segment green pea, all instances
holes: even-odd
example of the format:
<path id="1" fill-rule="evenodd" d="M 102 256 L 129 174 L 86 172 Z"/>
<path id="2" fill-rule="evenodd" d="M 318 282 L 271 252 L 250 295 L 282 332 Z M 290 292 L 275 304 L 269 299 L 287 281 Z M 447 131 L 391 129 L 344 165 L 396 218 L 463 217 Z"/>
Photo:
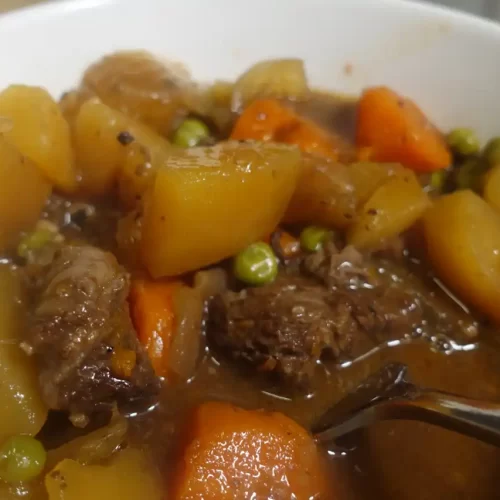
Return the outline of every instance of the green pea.
<path id="1" fill-rule="evenodd" d="M 39 229 L 31 233 L 26 234 L 22 239 L 17 248 L 17 252 L 20 257 L 27 258 L 30 251 L 39 249 L 48 243 L 54 240 L 56 235 L 54 232 L 47 229 Z"/>
<path id="2" fill-rule="evenodd" d="M 199 120 L 192 118 L 188 118 L 181 124 L 175 132 L 172 139 L 173 144 L 185 148 L 197 146 L 204 140 L 210 136 L 210 132 L 206 124 Z"/>
<path id="3" fill-rule="evenodd" d="M 441 191 L 444 187 L 446 183 L 448 174 L 448 170 L 443 169 L 435 171 L 431 174 L 430 183 L 430 187 L 435 191 Z"/>
<path id="4" fill-rule="evenodd" d="M 235 257 L 234 264 L 234 274 L 241 281 L 251 285 L 262 285 L 273 282 L 276 277 L 278 272 L 278 265 L 276 257 L 272 249 L 268 244 L 261 242 L 257 242 L 249 246 Z"/>
<path id="5" fill-rule="evenodd" d="M 448 144 L 452 150 L 454 152 L 462 156 L 469 156 L 478 153 L 480 149 L 480 143 L 476 133 L 472 129 L 464 128 L 457 128 L 450 132 L 447 137 Z"/>
<path id="6" fill-rule="evenodd" d="M 314 252 L 318 251 L 322 247 L 324 242 L 332 235 L 332 232 L 327 229 L 315 226 L 309 226 L 302 231 L 300 236 L 300 240 L 301 246 L 305 251 Z"/>
<path id="7" fill-rule="evenodd" d="M 6 441 L 0 449 L 0 478 L 5 481 L 11 483 L 23 481 L 28 481 L 38 476 L 43 470 L 46 459 L 46 452 L 42 444 L 33 437 L 25 435 L 17 435 L 10 438 Z"/>
<path id="8" fill-rule="evenodd" d="M 484 149 L 483 156 L 487 163 L 491 166 L 495 166 L 500 164 L 500 137 L 498 137 L 490 140 Z"/>

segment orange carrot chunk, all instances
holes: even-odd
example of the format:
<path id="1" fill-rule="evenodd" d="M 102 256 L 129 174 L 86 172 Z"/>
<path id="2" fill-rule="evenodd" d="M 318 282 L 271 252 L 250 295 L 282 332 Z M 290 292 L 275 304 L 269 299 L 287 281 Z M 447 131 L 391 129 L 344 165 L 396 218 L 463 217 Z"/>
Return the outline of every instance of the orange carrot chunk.
<path id="1" fill-rule="evenodd" d="M 292 235 L 285 231 L 280 232 L 280 246 L 284 256 L 287 260 L 297 256 L 301 252 L 300 241 Z"/>
<path id="2" fill-rule="evenodd" d="M 231 135 L 231 139 L 238 140 L 254 140 L 279 142 L 297 146 L 303 151 L 337 159 L 341 149 L 345 148 L 345 144 L 337 137 L 327 132 L 312 121 L 302 117 L 276 100 L 269 99 L 255 100 L 246 108 L 237 121 Z"/>
<path id="3" fill-rule="evenodd" d="M 168 364 L 168 354 L 175 328 L 175 319 L 173 295 L 180 283 L 176 282 L 137 280 L 132 285 L 130 299 L 132 319 L 140 341 L 144 346 L 148 354 L 156 374 L 160 376 L 167 377 L 169 373 Z"/>
<path id="4" fill-rule="evenodd" d="M 301 251 L 300 241 L 295 237 L 289 233 L 283 230 L 279 230 L 279 243 L 283 257 L 286 259 L 291 259 L 299 255 Z M 268 244 L 271 244 L 272 233 L 264 238 L 263 237 L 263 241 Z"/>
<path id="5" fill-rule="evenodd" d="M 250 411 L 238 408 L 226 403 L 210 402 L 197 407 L 192 413 L 186 424 L 184 447 L 174 475 L 172 500 L 230 500 L 244 498 L 294 498 L 298 500 L 307 500 L 313 498 L 331 498 L 326 492 L 326 483 L 323 465 L 314 441 L 306 431 L 291 419 L 279 413 L 268 413 L 261 411 Z"/>
<path id="6" fill-rule="evenodd" d="M 386 162 L 398 162 L 418 172 L 428 172 L 448 167 L 451 162 L 451 154 L 441 133 L 428 119 L 416 104 L 409 99 L 400 96 L 389 88 L 383 87 L 374 87 L 366 90 L 361 97 L 359 104 L 356 137 L 356 145 L 360 148 L 371 148 L 371 160 Z"/>
<path id="7" fill-rule="evenodd" d="M 328 133 L 323 129 L 310 120 L 297 116 L 297 120 L 294 125 L 285 131 L 282 142 L 292 145 L 297 145 L 303 152 L 316 154 L 320 156 L 332 158 L 338 160 L 340 152 L 343 146 L 338 139 Z M 276 140 L 281 139 L 278 133 Z"/>
<path id="8" fill-rule="evenodd" d="M 283 130 L 292 125 L 295 121 L 295 114 L 290 110 L 282 105 L 277 101 L 270 99 L 255 100 L 247 107 L 238 119 L 234 127 L 230 138 L 234 140 L 248 140 L 273 141 L 278 131 Z"/>

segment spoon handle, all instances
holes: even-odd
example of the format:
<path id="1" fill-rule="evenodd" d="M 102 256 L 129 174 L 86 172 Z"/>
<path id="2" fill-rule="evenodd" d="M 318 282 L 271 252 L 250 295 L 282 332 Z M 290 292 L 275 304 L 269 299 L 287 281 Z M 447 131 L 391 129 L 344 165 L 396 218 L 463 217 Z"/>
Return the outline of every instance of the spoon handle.
<path id="1" fill-rule="evenodd" d="M 427 390 L 421 390 L 411 398 L 396 398 L 375 403 L 353 413 L 348 417 L 329 427 L 325 427 L 314 436 L 318 443 L 327 443 L 357 430 L 368 426 L 379 420 L 407 420 L 420 421 L 445 428 L 482 441 L 486 443 L 500 447 L 500 404 L 492 403 L 465 398 L 437 391 Z"/>
<path id="2" fill-rule="evenodd" d="M 437 391 L 423 390 L 415 399 L 406 401 L 396 401 L 388 402 L 384 411 L 394 415 L 394 418 L 401 418 L 406 414 L 407 418 L 419 420 L 451 430 L 500 447 L 500 404 L 465 398 Z M 401 417 L 397 416 L 401 411 Z"/>

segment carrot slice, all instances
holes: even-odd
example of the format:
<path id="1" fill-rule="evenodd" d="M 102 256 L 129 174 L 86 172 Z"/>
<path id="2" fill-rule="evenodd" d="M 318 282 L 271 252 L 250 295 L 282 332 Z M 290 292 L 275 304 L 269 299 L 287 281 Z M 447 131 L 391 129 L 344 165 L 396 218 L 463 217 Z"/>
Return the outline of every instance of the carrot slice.
<path id="1" fill-rule="evenodd" d="M 301 252 L 300 241 L 292 235 L 286 231 L 282 231 L 280 235 L 280 244 L 284 257 L 288 259 L 292 258 L 296 256 Z"/>
<path id="2" fill-rule="evenodd" d="M 300 241 L 295 237 L 289 233 L 283 230 L 279 230 L 279 243 L 284 259 L 290 259 L 295 257 L 301 253 Z M 263 241 L 271 245 L 272 234 L 265 237 Z"/>
<path id="3" fill-rule="evenodd" d="M 356 137 L 357 146 L 361 148 L 371 148 L 371 160 L 386 162 L 399 162 L 418 172 L 428 172 L 448 167 L 451 162 L 451 154 L 442 135 L 428 119 L 417 105 L 409 99 L 400 96 L 389 88 L 383 87 L 376 87 L 365 90 L 359 103 Z"/>
<path id="4" fill-rule="evenodd" d="M 361 162 L 367 162 L 371 160 L 372 160 L 373 156 L 372 148 L 365 147 L 361 147 L 357 149 L 355 153 L 355 157 L 356 161 Z"/>
<path id="5" fill-rule="evenodd" d="M 297 145 L 303 152 L 312 153 L 337 160 L 339 157 L 341 145 L 335 141 L 333 137 L 320 127 L 310 120 L 298 116 L 295 124 L 285 131 L 282 142 L 292 145 Z M 280 134 L 278 133 L 275 139 L 280 140 Z"/>
<path id="6" fill-rule="evenodd" d="M 282 105 L 277 101 L 270 99 L 255 100 L 247 107 L 238 119 L 234 127 L 230 138 L 234 140 L 249 140 L 270 141 L 274 140 L 277 132 L 291 126 L 295 121 L 296 116 L 292 111 Z"/>
<path id="7" fill-rule="evenodd" d="M 111 366 L 114 373 L 121 377 L 126 378 L 131 377 L 137 361 L 136 352 L 135 350 L 122 348 L 118 348 L 114 350 L 111 359 Z"/>
<path id="8" fill-rule="evenodd" d="M 326 483 L 323 465 L 314 442 L 310 435 L 294 421 L 280 413 L 268 413 L 261 411 L 248 411 L 226 403 L 208 402 L 194 409 L 187 421 L 181 455 L 174 474 L 172 500 L 204 499 L 209 500 L 230 500 L 242 498 L 293 498 L 300 500 L 315 498 L 332 498 L 326 494 Z"/>
<path id="9" fill-rule="evenodd" d="M 275 141 L 297 146 L 303 151 L 337 159 L 341 149 L 345 148 L 345 144 L 338 138 L 328 133 L 312 121 L 300 116 L 292 110 L 275 100 L 269 99 L 255 100 L 246 108 L 237 121 L 231 135 L 231 139 L 238 140 L 248 140 Z"/>
<path id="10" fill-rule="evenodd" d="M 132 319 L 140 341 L 144 346 L 148 354 L 156 374 L 160 376 L 167 377 L 169 373 L 168 364 L 168 354 L 175 328 L 175 317 L 173 295 L 181 283 L 176 281 L 171 282 L 159 281 L 137 280 L 132 285 L 130 297 Z"/>

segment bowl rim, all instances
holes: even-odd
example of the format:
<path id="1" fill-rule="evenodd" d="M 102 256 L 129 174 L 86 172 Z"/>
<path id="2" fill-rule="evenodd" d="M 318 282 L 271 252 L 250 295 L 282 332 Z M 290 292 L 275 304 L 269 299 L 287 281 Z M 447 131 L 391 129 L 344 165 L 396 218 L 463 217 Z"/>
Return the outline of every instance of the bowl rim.
<path id="1" fill-rule="evenodd" d="M 452 21 L 463 27 L 475 28 L 495 36 L 500 36 L 500 22 L 443 5 L 429 3 L 423 0 L 295 0 L 295 2 L 307 4 L 311 8 L 318 6 L 327 6 L 334 9 L 336 4 L 352 7 L 354 10 L 358 7 L 366 7 L 396 10 L 439 18 L 444 21 Z M 47 19 L 75 13 L 81 11 L 116 5 L 120 2 L 130 2 L 136 0 L 46 0 L 45 2 L 19 8 L 0 14 L 0 27 L 13 28 L 26 22 L 43 22 Z M 171 0 L 142 0 L 146 2 L 158 2 L 165 3 Z M 216 0 L 213 4 L 219 3 L 231 0 Z M 185 4 L 194 0 L 184 0 Z M 286 0 L 282 3 L 286 5 L 290 0 Z"/>

